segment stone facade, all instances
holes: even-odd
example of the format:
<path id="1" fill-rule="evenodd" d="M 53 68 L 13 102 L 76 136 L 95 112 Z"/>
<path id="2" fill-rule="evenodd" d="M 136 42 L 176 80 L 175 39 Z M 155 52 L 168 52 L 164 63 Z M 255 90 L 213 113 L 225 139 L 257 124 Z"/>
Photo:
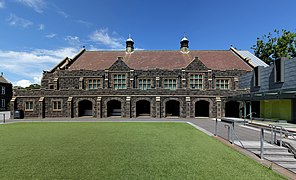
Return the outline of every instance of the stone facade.
<path id="1" fill-rule="evenodd" d="M 8 111 L 9 109 L 9 103 L 12 97 L 12 84 L 7 81 L 3 76 L 1 73 L 0 78 L 0 111 Z"/>
<path id="2" fill-rule="evenodd" d="M 213 118 L 224 116 L 225 112 L 226 97 L 238 95 L 247 91 L 238 88 L 238 78 L 242 75 L 248 72 L 251 67 L 245 63 L 246 69 L 234 69 L 230 67 L 226 69 L 213 68 L 206 66 L 204 62 L 197 57 L 195 57 L 185 66 L 178 68 L 135 68 L 125 60 L 127 56 L 136 56 L 131 52 L 126 52 L 126 57 L 119 57 L 107 68 L 103 68 L 95 70 L 85 67 L 78 69 L 71 68 L 85 53 L 85 49 L 72 59 L 65 59 L 50 71 L 44 72 L 40 90 L 16 90 L 13 101 L 11 101 L 12 113 L 16 110 L 23 110 L 25 118 L 69 117 L 69 118 L 85 116 L 89 116 L 99 118 L 103 118 L 116 116 L 129 118 L 142 117 L 161 118 L 170 117 L 195 118 L 193 117 L 204 116 Z M 223 89 L 217 88 L 217 79 L 227 80 L 227 88 Z M 200 76 L 199 87 L 192 86 L 192 79 L 193 75 Z M 187 57 L 188 47 L 185 52 L 176 51 L 171 53 L 181 53 L 181 57 Z M 146 52 L 153 58 L 158 57 L 154 54 L 159 52 L 157 51 Z M 147 89 L 143 89 L 142 82 L 147 82 Z M 105 53 L 95 52 L 98 56 Z M 119 82 L 123 82 L 123 84 L 116 84 Z M 243 61 L 241 58 L 236 61 Z M 116 89 L 117 86 L 121 88 Z"/>

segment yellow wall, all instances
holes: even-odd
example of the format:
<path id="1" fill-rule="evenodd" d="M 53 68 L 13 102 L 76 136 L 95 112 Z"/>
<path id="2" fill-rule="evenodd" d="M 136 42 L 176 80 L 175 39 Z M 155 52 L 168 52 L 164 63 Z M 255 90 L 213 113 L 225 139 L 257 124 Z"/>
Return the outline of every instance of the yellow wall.
<path id="1" fill-rule="evenodd" d="M 261 114 L 260 117 L 262 117 L 272 119 L 279 119 L 284 120 L 291 121 L 292 110 L 292 106 L 291 100 L 285 100 L 281 99 L 279 100 L 264 100 L 260 101 L 260 110 Z"/>

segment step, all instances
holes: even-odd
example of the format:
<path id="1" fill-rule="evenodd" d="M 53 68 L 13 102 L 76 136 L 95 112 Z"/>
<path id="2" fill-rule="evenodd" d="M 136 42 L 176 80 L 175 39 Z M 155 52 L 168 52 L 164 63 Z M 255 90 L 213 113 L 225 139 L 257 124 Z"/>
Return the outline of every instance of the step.
<path id="1" fill-rule="evenodd" d="M 285 158 L 269 157 L 270 158 L 265 158 L 268 159 L 270 161 L 277 163 L 283 163 L 292 162 L 296 162 L 296 159 L 291 157 L 289 158 L 285 157 Z"/>
<path id="2" fill-rule="evenodd" d="M 288 149 L 281 147 L 264 147 L 264 151 L 271 152 L 288 152 Z M 259 147 L 246 147 L 244 148 L 250 151 L 259 151 L 262 149 Z"/>
<path id="3" fill-rule="evenodd" d="M 264 155 L 273 156 L 289 156 L 294 157 L 294 155 L 290 153 L 286 150 L 287 151 L 264 151 Z M 251 151 L 256 154 L 260 154 L 262 152 L 258 151 Z"/>
<path id="4" fill-rule="evenodd" d="M 293 169 L 294 168 L 295 170 L 296 166 L 296 163 L 279 163 L 277 164 L 285 168 L 289 169 Z"/>

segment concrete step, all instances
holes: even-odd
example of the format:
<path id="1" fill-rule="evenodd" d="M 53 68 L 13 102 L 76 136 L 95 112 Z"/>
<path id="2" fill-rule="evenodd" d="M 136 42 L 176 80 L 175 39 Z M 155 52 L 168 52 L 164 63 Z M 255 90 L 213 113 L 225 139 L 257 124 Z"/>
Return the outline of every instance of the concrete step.
<path id="1" fill-rule="evenodd" d="M 285 168 L 290 169 L 296 169 L 296 163 L 279 163 L 279 165 Z"/>
<path id="2" fill-rule="evenodd" d="M 284 152 L 280 151 L 279 152 L 277 151 L 264 151 L 264 156 L 270 156 L 281 157 L 279 156 L 284 157 L 293 157 L 295 156 L 287 151 L 282 151 Z M 260 151 L 251 151 L 256 154 L 260 154 Z"/>
<path id="3" fill-rule="evenodd" d="M 292 162 L 296 162 L 296 159 L 294 158 L 293 158 L 289 157 L 291 158 L 287 157 L 282 158 L 274 157 L 269 157 L 265 159 L 269 159 L 267 160 L 277 163 L 283 163 Z"/>
<path id="4" fill-rule="evenodd" d="M 288 152 L 288 149 L 287 148 L 279 147 L 264 147 L 264 151 L 271 152 Z M 262 149 L 259 147 L 246 147 L 244 148 L 250 151 L 259 151 Z"/>

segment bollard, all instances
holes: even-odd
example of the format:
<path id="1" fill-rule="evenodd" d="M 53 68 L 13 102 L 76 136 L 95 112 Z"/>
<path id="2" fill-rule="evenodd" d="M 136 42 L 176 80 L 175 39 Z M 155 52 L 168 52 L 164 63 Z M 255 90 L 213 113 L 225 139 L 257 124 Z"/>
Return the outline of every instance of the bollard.
<path id="1" fill-rule="evenodd" d="M 5 123 L 5 114 L 3 114 L 3 123 Z"/>
<path id="2" fill-rule="evenodd" d="M 277 127 L 274 127 L 274 144 L 277 144 L 277 140 L 276 133 L 277 135 L 276 128 Z"/>
<path id="3" fill-rule="evenodd" d="M 232 134 L 232 144 L 234 144 L 234 122 L 232 122 L 232 130 L 231 128 L 232 132 L 231 130 Z"/>
<path id="4" fill-rule="evenodd" d="M 264 130 L 265 129 L 261 128 L 260 139 L 260 158 L 263 159 L 264 157 L 264 143 L 263 145 L 264 141 Z"/>

